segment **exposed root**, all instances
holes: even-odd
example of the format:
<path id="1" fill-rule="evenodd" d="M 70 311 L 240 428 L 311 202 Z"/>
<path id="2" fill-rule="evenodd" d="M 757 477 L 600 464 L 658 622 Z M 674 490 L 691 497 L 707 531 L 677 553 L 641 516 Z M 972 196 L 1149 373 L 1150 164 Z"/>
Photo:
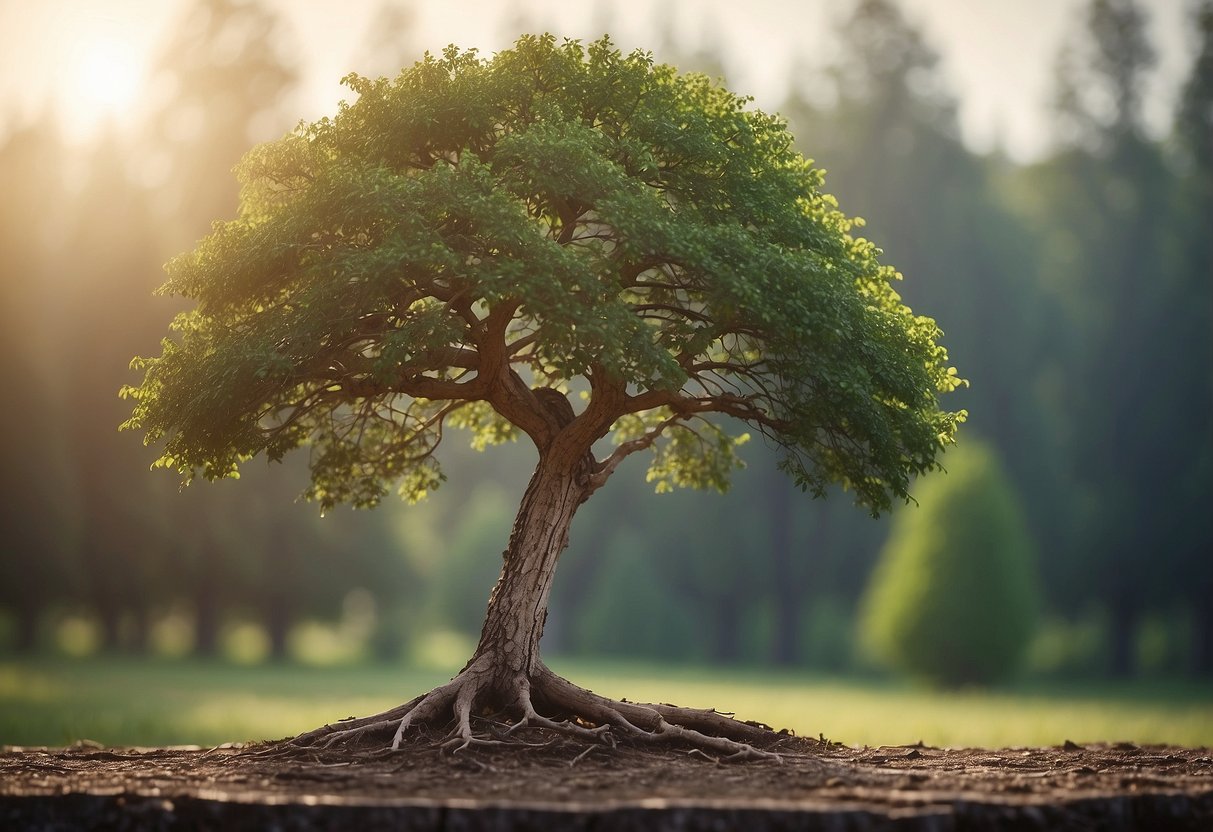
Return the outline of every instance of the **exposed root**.
<path id="1" fill-rule="evenodd" d="M 778 735 L 767 728 L 740 721 L 711 709 L 694 709 L 662 704 L 640 704 L 608 699 L 573 684 L 544 668 L 542 677 L 545 693 L 570 710 L 618 732 L 621 740 L 644 744 L 671 743 L 723 754 L 725 762 L 753 759 L 780 759 L 778 754 L 755 747 L 755 743 L 768 746 Z"/>
<path id="2" fill-rule="evenodd" d="M 341 734 L 351 738 L 360 734 L 373 734 L 387 724 L 393 727 L 406 715 L 411 712 L 424 697 L 418 697 L 388 711 L 372 716 L 360 718 L 352 718 L 338 722 L 336 726 L 328 724 L 288 740 L 290 745 L 298 747 L 312 747 L 318 745 L 320 740 L 328 740 L 336 734 Z"/>
<path id="3" fill-rule="evenodd" d="M 667 744 L 722 761 L 780 759 L 780 755 L 769 749 L 783 736 L 760 724 L 740 721 L 716 710 L 683 708 L 664 704 L 642 704 L 606 698 L 573 684 L 543 667 L 530 677 L 506 673 L 482 656 L 449 682 L 405 704 L 376 715 L 325 726 L 288 741 L 282 751 L 371 748 L 398 750 L 412 733 L 428 738 L 432 745 L 452 754 L 471 748 L 489 748 L 510 745 L 548 745 L 522 740 L 527 729 L 539 729 L 590 744 L 590 748 L 606 746 Z M 430 730 L 444 732 L 435 737 Z"/>

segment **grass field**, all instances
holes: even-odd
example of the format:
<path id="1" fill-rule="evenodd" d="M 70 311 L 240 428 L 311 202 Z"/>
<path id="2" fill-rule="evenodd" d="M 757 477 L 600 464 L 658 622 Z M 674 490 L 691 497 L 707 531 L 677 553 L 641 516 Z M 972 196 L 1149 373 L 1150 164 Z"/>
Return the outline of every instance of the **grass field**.
<path id="1" fill-rule="evenodd" d="M 996 692 L 935 693 L 901 685 L 791 673 L 553 660 L 552 667 L 582 685 L 611 696 L 736 711 L 739 716 L 858 746 L 922 742 L 937 746 L 1024 746 L 1107 741 L 1213 746 L 1213 687 L 1191 684 L 1037 685 Z M 218 744 L 222 742 L 283 737 L 346 716 L 372 713 L 402 702 L 448 678 L 452 672 L 381 667 L 244 666 L 186 661 L 82 660 L 51 659 L 26 662 L 0 661 L 0 745 L 64 745 L 84 738 L 110 745 Z"/>

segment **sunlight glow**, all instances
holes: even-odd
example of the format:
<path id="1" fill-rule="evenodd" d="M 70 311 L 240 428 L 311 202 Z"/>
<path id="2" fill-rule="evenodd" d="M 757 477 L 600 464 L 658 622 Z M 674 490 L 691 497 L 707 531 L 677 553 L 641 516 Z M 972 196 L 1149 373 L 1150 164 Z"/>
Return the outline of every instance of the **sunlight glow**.
<path id="1" fill-rule="evenodd" d="M 35 119 L 51 100 L 70 140 L 89 141 L 105 120 L 137 115 L 141 86 L 154 54 L 192 2 L 177 0 L 0 0 L 0 123 Z M 959 113 L 966 138 L 985 151 L 1001 144 L 1020 162 L 1038 157 L 1050 142 L 1049 82 L 1052 63 L 1064 37 L 1080 18 L 1087 0 L 1021 0 L 1017 3 L 967 3 L 963 0 L 902 0 L 912 21 L 922 25 L 942 55 L 947 82 L 959 96 Z M 730 86 L 755 96 L 758 106 L 770 111 L 783 105 L 795 53 L 830 60 L 827 32 L 852 4 L 817 0 L 754 0 L 742 5 L 721 0 L 695 0 L 705 10 L 700 35 L 716 26 L 716 40 L 729 50 Z M 412 47 L 434 49 L 451 42 L 492 51 L 505 44 L 500 29 L 510 7 L 531 26 L 591 39 L 609 25 L 623 46 L 653 48 L 655 9 L 671 5 L 671 0 L 601 0 L 594 4 L 533 0 L 488 5 L 481 0 L 447 0 L 443 3 L 415 3 L 420 10 Z M 336 101 L 350 95 L 337 81 L 351 70 L 367 72 L 360 55 L 378 0 L 327 3 L 317 0 L 265 0 L 299 36 L 301 108 L 294 115 L 312 120 L 331 113 Z M 1159 112 L 1166 110 L 1191 61 L 1191 34 L 1184 0 L 1146 0 L 1153 31 L 1160 39 L 1159 67 L 1146 100 Z"/>
<path id="2" fill-rule="evenodd" d="M 98 128 L 104 121 L 117 118 L 130 110 L 135 102 L 142 82 L 142 70 L 133 52 L 117 39 L 100 38 L 82 42 L 67 66 L 67 108 L 70 121 L 83 131 L 90 132 Z"/>

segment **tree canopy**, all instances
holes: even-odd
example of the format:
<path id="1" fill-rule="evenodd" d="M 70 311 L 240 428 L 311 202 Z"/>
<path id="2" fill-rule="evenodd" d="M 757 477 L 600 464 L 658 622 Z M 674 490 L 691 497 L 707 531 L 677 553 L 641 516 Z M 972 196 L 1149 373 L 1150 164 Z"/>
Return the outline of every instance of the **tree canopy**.
<path id="1" fill-rule="evenodd" d="M 480 446 L 527 434 L 543 452 L 557 441 L 585 449 L 611 432 L 617 447 L 593 472 L 600 484 L 630 452 L 652 449 L 650 477 L 662 485 L 726 487 L 738 440 L 725 430 L 734 419 L 750 424 L 783 449 L 783 468 L 815 495 L 839 482 L 874 512 L 907 497 L 911 476 L 929 470 L 965 415 L 941 410 L 938 397 L 960 384 L 931 319 L 914 315 L 893 288 L 898 275 L 822 188 L 824 172 L 794 150 L 785 123 L 698 75 L 681 75 L 639 51 L 624 55 L 605 38 L 588 46 L 529 35 L 491 59 L 451 47 L 387 79 L 345 78 L 358 98 L 327 117 L 250 151 L 239 166 L 240 213 L 170 264 L 164 292 L 192 298 L 197 305 L 177 318 L 160 357 L 136 361 L 146 374 L 126 425 L 163 444 L 159 463 L 191 478 L 231 476 L 255 454 L 276 460 L 298 446 L 310 445 L 311 499 L 373 506 L 394 482 L 405 499 L 418 499 L 442 480 L 434 453 L 447 427 L 468 427 Z M 543 388 L 582 394 L 576 410 Z"/>

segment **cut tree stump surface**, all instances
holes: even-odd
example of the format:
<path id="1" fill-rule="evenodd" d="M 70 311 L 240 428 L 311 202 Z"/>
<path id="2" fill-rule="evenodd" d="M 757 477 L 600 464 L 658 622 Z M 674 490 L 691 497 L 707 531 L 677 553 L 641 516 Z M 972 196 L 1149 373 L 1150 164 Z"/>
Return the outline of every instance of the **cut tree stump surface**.
<path id="1" fill-rule="evenodd" d="M 468 750 L 451 755 L 420 744 L 366 757 L 331 751 L 284 758 L 255 754 L 261 747 L 198 749 L 101 748 L 87 743 L 64 749 L 6 748 L 0 751 L 0 829 L 264 829 L 541 830 L 981 830 L 988 829 L 1213 830 L 1213 751 L 1203 749 L 1119 744 L 995 750 L 910 747 L 853 748 L 790 737 L 778 743 L 783 759 L 722 764 L 700 753 L 668 748 L 590 747 L 535 730 L 525 738 L 536 745 Z"/>

